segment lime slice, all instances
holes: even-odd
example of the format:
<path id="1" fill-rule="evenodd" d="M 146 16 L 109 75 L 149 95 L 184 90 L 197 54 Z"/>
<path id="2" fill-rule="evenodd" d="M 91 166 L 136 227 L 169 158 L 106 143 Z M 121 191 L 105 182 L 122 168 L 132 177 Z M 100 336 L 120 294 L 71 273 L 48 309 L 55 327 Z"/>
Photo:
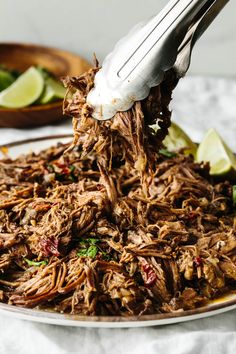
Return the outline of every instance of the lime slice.
<path id="1" fill-rule="evenodd" d="M 179 149 L 184 149 L 184 154 L 188 155 L 192 154 L 195 158 L 197 147 L 197 146 L 190 138 L 177 124 L 172 122 L 171 126 L 168 130 L 168 134 L 164 140 L 163 144 L 170 152 L 181 150 Z"/>
<path id="2" fill-rule="evenodd" d="M 203 139 L 197 150 L 196 159 L 198 162 L 202 162 L 202 161 L 210 163 L 210 174 L 216 176 L 223 176 L 234 173 L 236 169 L 236 158 L 233 153 L 216 131 L 214 129 L 210 129 L 206 134 Z"/>
<path id="3" fill-rule="evenodd" d="M 8 71 L 0 69 L 0 91 L 4 90 L 8 87 L 13 83 L 15 79 L 14 78 Z"/>
<path id="4" fill-rule="evenodd" d="M 66 89 L 57 81 L 51 78 L 47 78 L 45 81 L 45 89 L 43 93 L 41 99 L 40 97 L 39 103 L 44 104 L 49 103 L 55 101 L 59 99 L 63 99 L 65 95 Z"/>
<path id="5" fill-rule="evenodd" d="M 39 98 L 42 93 L 44 86 L 44 81 L 42 76 L 36 68 L 32 67 L 26 71 L 10 86 L 6 89 L 0 93 L 0 106 L 8 108 L 20 108 L 28 106 L 35 102 Z"/>

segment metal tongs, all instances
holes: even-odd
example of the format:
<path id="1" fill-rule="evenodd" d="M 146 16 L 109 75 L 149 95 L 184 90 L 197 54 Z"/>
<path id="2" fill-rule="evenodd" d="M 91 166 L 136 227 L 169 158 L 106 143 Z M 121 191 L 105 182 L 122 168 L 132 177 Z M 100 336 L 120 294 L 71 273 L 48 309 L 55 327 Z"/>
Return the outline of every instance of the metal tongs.
<path id="1" fill-rule="evenodd" d="M 132 107 L 134 102 L 143 99 L 147 97 L 151 88 L 160 84 L 167 70 L 174 68 L 179 78 L 185 75 L 190 65 L 191 55 L 193 47 L 196 42 L 226 4 L 230 0 L 170 0 L 162 11 L 145 24 L 138 25 L 125 37 L 119 41 L 115 47 L 113 52 L 108 55 L 104 61 L 102 67 L 97 73 L 95 77 L 95 87 L 88 93 L 87 102 L 94 108 L 93 117 L 99 120 L 105 120 L 113 117 L 117 111 L 125 111 Z"/>

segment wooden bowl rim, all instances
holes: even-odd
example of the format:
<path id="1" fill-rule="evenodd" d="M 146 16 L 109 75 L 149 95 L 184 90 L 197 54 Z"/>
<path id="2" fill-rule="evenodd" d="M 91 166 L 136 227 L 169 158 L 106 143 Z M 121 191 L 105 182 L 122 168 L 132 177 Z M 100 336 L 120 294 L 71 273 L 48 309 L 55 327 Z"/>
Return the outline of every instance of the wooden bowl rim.
<path id="1" fill-rule="evenodd" d="M 0 113 L 9 112 L 15 113 L 16 112 L 31 112 L 48 110 L 54 108 L 59 108 L 60 106 L 62 107 L 63 100 L 60 100 L 58 101 L 46 104 L 31 106 L 29 106 L 21 108 L 8 108 L 0 107 Z"/>
<path id="2" fill-rule="evenodd" d="M 1 46 L 18 47 L 23 47 L 28 48 L 32 47 L 33 48 L 38 48 L 47 51 L 54 51 L 59 53 L 63 55 L 66 54 L 68 54 L 77 58 L 79 57 L 82 60 L 86 62 L 88 62 L 87 60 L 80 55 L 68 50 L 62 49 L 57 47 L 53 47 L 45 45 L 36 44 L 36 43 L 27 42 L 1 41 L 0 42 L 0 48 Z"/>
<path id="3" fill-rule="evenodd" d="M 68 54 L 75 58 L 80 59 L 85 62 L 88 61 L 81 56 L 70 51 L 54 47 L 35 44 L 36 43 L 24 42 L 17 42 L 1 41 L 0 44 L 0 49 L 1 51 L 1 46 L 7 46 L 12 47 L 16 46 L 30 48 L 37 48 L 42 49 L 46 51 L 54 51 L 63 56 L 65 55 L 63 54 Z M 9 112 L 27 112 L 45 110 L 56 108 L 58 108 L 62 106 L 63 100 L 58 100 L 58 101 L 46 104 L 40 105 L 29 106 L 21 108 L 8 108 L 0 107 L 0 113 Z M 89 61 L 88 64 L 90 64 Z"/>

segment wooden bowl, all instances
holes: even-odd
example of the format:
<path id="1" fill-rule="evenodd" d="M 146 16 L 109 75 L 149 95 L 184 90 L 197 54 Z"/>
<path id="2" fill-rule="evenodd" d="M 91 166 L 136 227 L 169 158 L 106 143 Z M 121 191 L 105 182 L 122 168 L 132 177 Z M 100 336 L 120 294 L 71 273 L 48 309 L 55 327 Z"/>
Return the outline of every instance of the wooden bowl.
<path id="1" fill-rule="evenodd" d="M 0 64 L 4 64 L 8 69 L 16 69 L 23 72 L 24 71 L 31 66 L 39 65 L 46 68 L 55 75 L 58 79 L 67 75 L 73 76 L 81 74 L 90 68 L 90 64 L 79 56 L 63 50 L 30 44 L 4 43 L 0 43 Z M 44 105 L 37 105 L 19 109 L 14 109 L 0 108 L 0 127 L 7 127 L 22 128 L 45 125 L 65 119 L 62 114 L 62 100 L 56 102 Z"/>

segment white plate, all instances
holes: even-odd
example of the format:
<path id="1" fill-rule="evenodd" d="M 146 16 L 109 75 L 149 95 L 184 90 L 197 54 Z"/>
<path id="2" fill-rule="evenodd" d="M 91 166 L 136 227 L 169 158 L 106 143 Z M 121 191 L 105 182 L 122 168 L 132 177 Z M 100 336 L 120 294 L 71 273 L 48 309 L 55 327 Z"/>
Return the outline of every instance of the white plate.
<path id="1" fill-rule="evenodd" d="M 154 326 L 188 321 L 211 316 L 235 309 L 236 309 L 236 293 L 232 293 L 224 297 L 213 301 L 208 305 L 193 310 L 183 311 L 179 311 L 172 313 L 151 315 L 135 316 L 130 317 L 112 316 L 83 316 L 67 315 L 53 312 L 22 308 L 0 303 L 0 312 L 13 317 L 32 321 L 66 326 L 112 328 L 133 327 Z M 24 153 L 28 153 L 30 151 L 38 152 L 43 149 L 47 148 L 59 142 L 66 143 L 71 140 L 71 136 L 67 135 L 60 135 L 62 136 L 47 137 L 34 139 L 8 144 L 9 152 L 10 157 L 14 158 Z"/>

